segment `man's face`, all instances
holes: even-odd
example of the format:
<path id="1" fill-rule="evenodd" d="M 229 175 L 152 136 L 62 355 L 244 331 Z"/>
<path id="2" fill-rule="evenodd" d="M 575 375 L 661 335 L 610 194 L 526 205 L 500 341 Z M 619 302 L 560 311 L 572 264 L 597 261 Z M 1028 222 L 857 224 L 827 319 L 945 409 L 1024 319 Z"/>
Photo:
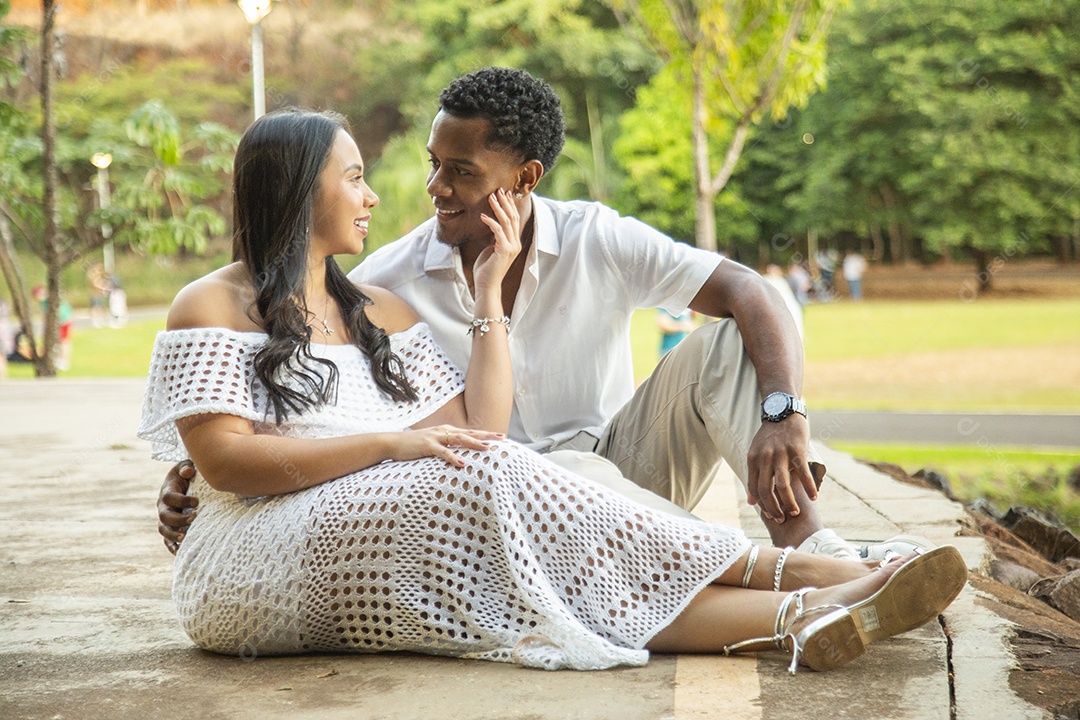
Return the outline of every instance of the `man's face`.
<path id="1" fill-rule="evenodd" d="M 500 187 L 513 193 L 522 167 L 521 160 L 506 152 L 486 146 L 491 124 L 484 118 L 461 119 L 440 110 L 434 121 L 427 146 L 431 164 L 427 182 L 427 190 L 436 207 L 438 241 L 454 247 L 470 242 L 484 247 L 493 241 L 491 230 L 480 220 L 480 214 L 494 215 L 487 197 Z"/>

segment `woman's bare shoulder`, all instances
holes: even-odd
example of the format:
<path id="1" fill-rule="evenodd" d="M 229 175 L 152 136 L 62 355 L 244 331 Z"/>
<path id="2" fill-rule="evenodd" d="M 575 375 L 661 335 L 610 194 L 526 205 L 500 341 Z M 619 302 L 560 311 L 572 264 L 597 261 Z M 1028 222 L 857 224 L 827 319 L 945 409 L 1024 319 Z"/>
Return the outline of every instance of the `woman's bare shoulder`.
<path id="1" fill-rule="evenodd" d="M 367 314 L 372 323 L 381 328 L 389 334 L 400 332 L 416 324 L 420 319 L 411 306 L 393 293 L 385 289 L 369 285 L 358 285 L 359 289 L 374 302 L 367 309 Z"/>
<path id="2" fill-rule="evenodd" d="M 244 332 L 263 330 L 248 314 L 254 297 L 249 274 L 241 263 L 233 263 L 190 283 L 177 294 L 170 309 L 167 322 L 167 330 L 207 327 L 219 327 Z"/>

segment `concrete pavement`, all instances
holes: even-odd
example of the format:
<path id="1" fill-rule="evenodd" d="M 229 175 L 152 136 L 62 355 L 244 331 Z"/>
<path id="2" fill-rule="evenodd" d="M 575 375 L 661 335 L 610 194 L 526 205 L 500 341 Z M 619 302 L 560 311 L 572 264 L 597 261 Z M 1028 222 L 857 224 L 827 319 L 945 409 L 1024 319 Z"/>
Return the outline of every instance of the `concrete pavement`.
<path id="1" fill-rule="evenodd" d="M 997 446 L 1080 448 L 1080 415 L 1047 413 L 1039 414 L 1007 413 L 934 413 L 818 411 L 813 413 L 812 431 L 815 439 L 826 443 L 836 440 L 945 445 L 977 445 L 992 452 Z"/>
<path id="2" fill-rule="evenodd" d="M 0 718 L 130 717 L 135 718 L 411 718 L 641 720 L 707 718 L 1038 718 L 1043 714 L 1011 693 L 1007 676 L 1014 663 L 1007 641 L 1009 629 L 970 586 L 938 623 L 873 646 L 865 657 L 835 672 L 786 674 L 786 657 L 654 656 L 647 667 L 590 673 L 534 671 L 500 664 L 406 655 L 328 655 L 250 660 L 212 655 L 193 648 L 174 620 L 169 593 L 171 561 L 155 531 L 154 500 L 165 466 L 150 460 L 148 444 L 133 437 L 141 406 L 141 380 L 75 381 L 61 380 L 0 383 Z M 851 540 L 876 541 L 903 531 L 958 545 L 973 570 L 988 562 L 983 540 L 956 536 L 963 510 L 934 492 L 899 483 L 823 447 L 831 473 L 820 502 L 827 522 Z M 696 512 L 710 519 L 740 523 L 753 537 L 764 538 L 763 528 L 741 498 L 731 473 L 722 473 Z"/>

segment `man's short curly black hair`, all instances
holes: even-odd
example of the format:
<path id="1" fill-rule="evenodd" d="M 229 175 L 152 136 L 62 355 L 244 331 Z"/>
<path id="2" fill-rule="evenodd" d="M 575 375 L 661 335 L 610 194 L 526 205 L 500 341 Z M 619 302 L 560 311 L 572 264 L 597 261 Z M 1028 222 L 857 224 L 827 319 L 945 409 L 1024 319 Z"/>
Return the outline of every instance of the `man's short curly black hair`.
<path id="1" fill-rule="evenodd" d="M 561 152 L 564 142 L 565 127 L 559 98 L 548 84 L 521 70 L 498 67 L 488 67 L 455 79 L 439 95 L 440 107 L 450 115 L 464 119 L 480 117 L 488 120 L 492 127 L 488 142 L 493 146 L 520 154 L 524 161 L 535 159 L 540 161 L 546 172 L 551 170 Z"/>

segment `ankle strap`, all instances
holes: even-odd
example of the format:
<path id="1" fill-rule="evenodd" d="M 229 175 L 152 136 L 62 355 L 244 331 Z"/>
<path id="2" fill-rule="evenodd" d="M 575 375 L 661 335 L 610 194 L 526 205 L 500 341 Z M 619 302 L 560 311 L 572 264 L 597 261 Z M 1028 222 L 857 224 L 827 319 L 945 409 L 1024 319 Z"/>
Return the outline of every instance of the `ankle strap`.
<path id="1" fill-rule="evenodd" d="M 774 629 L 774 641 L 778 649 L 785 650 L 783 643 L 787 636 L 789 626 L 803 614 L 803 597 L 811 588 L 805 588 L 789 593 L 782 602 L 776 617 Z M 795 613 L 789 624 L 788 615 L 793 604 L 795 605 Z"/>

